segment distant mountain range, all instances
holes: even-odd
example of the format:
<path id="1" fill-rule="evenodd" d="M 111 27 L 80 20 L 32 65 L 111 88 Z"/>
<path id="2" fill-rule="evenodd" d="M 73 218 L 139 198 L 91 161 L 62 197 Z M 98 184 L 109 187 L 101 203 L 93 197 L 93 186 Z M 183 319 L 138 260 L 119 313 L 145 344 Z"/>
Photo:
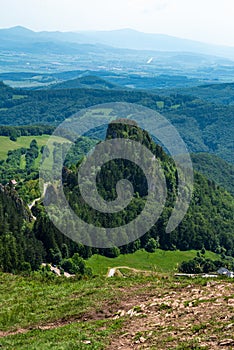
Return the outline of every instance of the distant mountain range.
<path id="1" fill-rule="evenodd" d="M 47 49 L 49 44 L 50 50 L 55 51 L 63 49 L 66 52 L 78 52 L 81 44 L 80 49 L 93 49 L 101 51 L 106 50 L 108 46 L 125 49 L 176 52 L 190 52 L 208 55 L 221 56 L 230 59 L 234 59 L 234 47 L 218 46 L 175 37 L 162 34 L 156 34 L 144 33 L 129 29 L 115 30 L 111 31 L 59 32 L 60 31 L 50 32 L 44 31 L 40 32 L 36 32 L 20 26 L 7 29 L 0 29 L 0 50 L 12 50 L 35 51 L 40 52 Z M 82 45 L 88 45 L 86 48 Z"/>
<path id="2" fill-rule="evenodd" d="M 95 50 L 96 53 L 106 51 L 99 45 L 93 45 L 75 40 L 80 36 L 77 34 L 71 35 L 70 33 L 48 32 L 35 32 L 23 27 L 18 26 L 13 28 L 5 29 L 0 29 L 0 50 L 5 51 L 9 51 L 29 53 L 38 54 L 48 53 L 48 52 L 56 54 L 56 53 L 61 54 L 61 52 L 64 54 L 76 54 L 88 52 L 91 50 Z"/>
<path id="3" fill-rule="evenodd" d="M 127 29 L 105 32 L 36 32 L 20 26 L 7 29 L 0 29 L 0 73 L 38 73 L 44 77 L 34 75 L 29 81 L 21 76 L 18 82 L 15 77 L 9 78 L 0 78 L 10 85 L 17 87 L 37 87 L 54 83 L 60 83 L 62 79 L 54 80 L 50 74 L 74 71 L 105 72 L 112 77 L 108 80 L 112 83 L 129 88 L 149 89 L 175 87 L 189 87 L 205 83 L 226 82 L 232 82 L 234 78 L 234 48 L 230 48 L 211 45 L 159 34 L 147 34 Z M 73 75 L 67 79 L 80 78 L 79 74 Z M 101 77 L 106 79 L 106 74 Z M 160 78 L 155 81 L 155 76 Z"/>
<path id="4" fill-rule="evenodd" d="M 229 47 L 223 46 L 213 45 L 192 40 L 185 39 L 167 35 L 163 34 L 159 34 L 145 33 L 130 29 L 121 29 L 121 30 L 90 32 L 83 32 L 78 34 L 85 36 L 86 42 L 95 43 L 100 43 L 112 46 L 117 47 L 139 50 L 168 51 L 174 51 L 199 53 L 209 55 L 214 55 L 221 56 L 234 59 L 234 47 Z"/>

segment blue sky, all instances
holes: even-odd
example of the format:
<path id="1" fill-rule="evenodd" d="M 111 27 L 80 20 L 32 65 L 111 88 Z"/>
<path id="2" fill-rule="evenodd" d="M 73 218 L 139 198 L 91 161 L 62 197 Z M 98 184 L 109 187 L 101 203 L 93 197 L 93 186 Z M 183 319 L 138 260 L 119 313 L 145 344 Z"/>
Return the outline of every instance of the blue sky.
<path id="1" fill-rule="evenodd" d="M 234 0 L 6 0 L 0 0 L 0 27 L 9 27 L 17 25 L 21 25 L 37 31 L 42 30 L 78 31 L 85 30 L 105 30 L 125 28 L 131 28 L 146 32 L 161 33 L 207 42 L 234 46 Z"/>

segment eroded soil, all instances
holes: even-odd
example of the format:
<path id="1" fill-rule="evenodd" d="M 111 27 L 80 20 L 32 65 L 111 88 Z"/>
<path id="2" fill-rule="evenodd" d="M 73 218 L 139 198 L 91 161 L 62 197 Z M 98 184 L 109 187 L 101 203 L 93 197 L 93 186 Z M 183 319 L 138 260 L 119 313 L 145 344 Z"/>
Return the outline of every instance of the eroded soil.
<path id="1" fill-rule="evenodd" d="M 126 287 L 118 287 L 118 292 L 115 300 L 108 300 L 97 303 L 97 307 L 78 317 L 65 318 L 46 324 L 36 325 L 27 329 L 18 329 L 6 332 L 0 332 L 0 338 L 15 334 L 25 333 L 33 329 L 48 330 L 79 322 L 87 322 L 105 319 L 110 321 L 121 318 L 124 322 L 122 328 L 112 333 L 107 349 L 111 350 L 148 349 L 175 349 L 179 350 L 194 349 L 234 349 L 234 281 L 220 280 L 199 283 L 193 280 L 187 282 L 176 280 L 171 281 L 166 278 L 158 278 L 138 284 L 133 284 Z M 87 349 L 93 346 L 87 343 Z"/>
<path id="2" fill-rule="evenodd" d="M 131 300 L 127 301 L 123 301 L 121 307 L 113 318 L 125 318 L 126 322 L 118 337 L 113 338 L 108 348 L 109 350 L 148 349 L 209 349 L 213 350 L 220 349 L 234 349 L 234 284 L 222 281 L 223 282 L 208 282 L 206 286 L 196 285 L 192 285 L 182 288 L 179 287 L 174 290 L 164 290 L 155 288 L 151 290 L 150 287 L 143 293 L 137 295 L 138 299 L 138 303 L 131 307 Z"/>

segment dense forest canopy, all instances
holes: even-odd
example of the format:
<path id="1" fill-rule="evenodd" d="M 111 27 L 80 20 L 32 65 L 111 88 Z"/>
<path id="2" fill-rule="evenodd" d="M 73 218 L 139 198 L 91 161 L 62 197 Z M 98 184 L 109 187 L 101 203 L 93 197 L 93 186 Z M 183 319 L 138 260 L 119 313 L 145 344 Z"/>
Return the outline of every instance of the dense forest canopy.
<path id="1" fill-rule="evenodd" d="M 165 173 L 168 191 L 166 205 L 160 218 L 150 231 L 135 241 L 119 248 L 99 249 L 87 247 L 72 241 L 67 237 L 60 233 L 47 216 L 42 203 L 38 203 L 32 210 L 37 219 L 33 226 L 29 224 L 31 219 L 22 201 L 17 200 L 17 194 L 13 188 L 2 187 L 1 197 L 2 209 L 1 224 L 4 228 L 1 233 L 3 246 L 6 247 L 6 236 L 14 243 L 15 251 L 19 251 L 21 255 L 8 253 L 13 256 L 11 266 L 12 272 L 20 259 L 22 268 L 25 268 L 25 262 L 30 264 L 31 268 L 36 268 L 41 260 L 59 262 L 78 253 L 82 258 L 87 258 L 96 253 L 114 257 L 120 253 L 131 253 L 141 248 L 145 248 L 150 251 L 158 247 L 168 250 L 179 249 L 183 250 L 204 248 L 219 253 L 224 252 L 228 255 L 234 255 L 233 234 L 234 230 L 233 223 L 234 202 L 233 197 L 200 174 L 195 173 L 195 183 L 193 197 L 188 212 L 179 227 L 169 234 L 164 231 L 175 202 L 177 185 L 176 178 L 176 169 L 173 161 L 162 149 L 153 142 L 147 132 L 143 132 L 136 126 L 124 126 L 117 124 L 112 124 L 108 127 L 107 134 L 108 139 L 115 137 L 134 138 L 149 148 L 161 162 Z M 134 199 L 124 211 L 114 214 L 103 214 L 95 211 L 83 202 L 77 182 L 77 173 L 80 163 L 64 168 L 63 177 L 65 192 L 71 205 L 77 214 L 88 222 L 95 222 L 95 225 L 107 226 L 118 226 L 132 219 L 139 214 L 144 206 L 144 199 L 147 192 L 147 184 L 142 173 L 136 165 L 123 160 L 116 160 L 106 164 L 101 171 L 98 178 L 99 190 L 104 199 L 113 200 L 117 194 L 113 190 L 117 181 L 122 178 L 126 178 L 134 184 Z M 32 257 L 27 255 L 28 245 L 25 251 L 18 250 L 18 245 L 22 245 L 23 240 L 23 246 L 30 241 L 37 255 Z M 49 186 L 47 190 L 47 197 L 56 196 L 56 188 Z M 15 206 L 19 201 L 21 211 L 26 210 L 24 216 L 15 213 Z M 37 148 L 35 142 L 31 142 L 31 152 L 36 152 Z M 64 221 L 67 213 L 64 212 L 59 218 Z M 3 269 L 6 265 L 4 255 L 1 265 Z M 82 141 L 84 146 L 88 139 Z M 16 219 L 11 220 L 13 214 Z M 86 146 L 91 147 L 91 143 Z"/>
<path id="2" fill-rule="evenodd" d="M 161 162 L 165 173 L 168 190 L 166 206 L 160 218 L 153 228 L 142 237 L 134 242 L 119 248 L 115 247 L 107 249 L 94 249 L 74 242 L 60 233 L 47 216 L 42 204 L 38 202 L 32 210 L 37 219 L 32 226 L 32 219 L 22 200 L 19 200 L 15 189 L 8 186 L 2 187 L 1 196 L 1 238 L 4 251 L 8 250 L 13 241 L 16 254 L 9 250 L 12 261 L 6 263 L 7 256 L 2 254 L 1 268 L 13 272 L 16 268 L 21 269 L 28 267 L 35 269 L 42 260 L 49 262 L 59 262 L 78 253 L 82 258 L 87 258 L 96 253 L 113 257 L 120 253 L 131 253 L 141 248 L 145 248 L 150 251 L 158 247 L 168 250 L 179 249 L 183 250 L 204 248 L 217 252 L 224 252 L 229 255 L 234 255 L 233 236 L 234 229 L 233 224 L 234 201 L 232 196 L 225 191 L 216 186 L 214 182 L 197 173 L 195 175 L 195 185 L 193 197 L 188 213 L 178 228 L 169 234 L 164 231 L 176 198 L 176 169 L 173 161 L 162 149 L 153 142 L 147 132 L 143 132 L 136 126 L 123 126 L 119 124 L 110 124 L 107 130 L 107 138 L 120 137 L 137 139 L 150 149 Z M 144 198 L 147 192 L 147 184 L 142 173 L 137 166 L 122 160 L 108 162 L 99 174 L 99 190 L 103 197 L 112 201 L 116 195 L 114 190 L 117 179 L 126 178 L 133 183 L 135 191 L 134 199 L 125 211 L 115 214 L 102 214 L 94 211 L 87 205 L 82 200 L 77 182 L 77 173 L 80 162 L 76 166 L 72 165 L 64 168 L 63 175 L 65 191 L 71 205 L 79 216 L 83 217 L 88 222 L 93 222 L 97 225 L 105 225 L 105 222 L 113 226 L 120 225 L 138 215 L 144 206 Z M 94 145 L 87 139 L 82 139 L 82 147 L 87 149 Z M 47 196 L 56 196 L 56 188 L 49 186 L 47 190 Z M 31 154 L 38 151 L 36 143 L 32 142 L 30 146 Z M 16 213 L 17 202 L 21 209 Z M 66 219 L 62 215 L 61 220 Z M 72 151 L 76 152 L 76 148 Z"/>
<path id="3" fill-rule="evenodd" d="M 189 151 L 194 153 L 201 152 L 213 153 L 227 161 L 233 163 L 233 126 L 234 106 L 214 104 L 190 95 L 184 95 L 176 93 L 168 96 L 133 90 L 129 90 L 77 89 L 48 90 L 38 91 L 12 89 L 1 83 L 0 90 L 0 125 L 13 125 L 44 124 L 57 125 L 66 118 L 69 117 L 80 110 L 98 104 L 113 102 L 126 102 L 139 104 L 150 108 L 156 110 L 166 116 L 179 131 L 187 146 Z"/>
<path id="4" fill-rule="evenodd" d="M 19 270 L 37 269 L 42 261 L 69 264 L 66 260 L 78 253 L 83 259 L 97 253 L 112 257 L 116 256 L 120 253 L 131 253 L 144 247 L 148 252 L 153 251 L 158 247 L 168 250 L 179 249 L 183 250 L 204 248 L 215 252 L 234 256 L 233 218 L 234 206 L 234 199 L 226 190 L 232 192 L 233 167 L 213 154 L 233 163 L 233 139 L 232 130 L 234 109 L 232 105 L 222 105 L 196 98 L 191 95 L 174 93 L 169 95 L 129 90 L 120 90 L 96 89 L 96 80 L 92 78 L 93 88 L 50 90 L 37 91 L 13 89 L 0 82 L 0 135 L 9 137 L 13 142 L 23 136 L 32 136 L 30 146 L 8 151 L 7 158 L 0 163 L 1 177 L 0 206 L 0 227 L 1 251 L 0 268 L 4 271 L 13 272 Z M 124 246 L 105 249 L 91 248 L 72 241 L 58 230 L 49 219 L 41 202 L 37 202 L 30 212 L 27 206 L 34 199 L 40 196 L 38 176 L 38 168 L 44 147 L 39 146 L 33 136 L 51 135 L 58 124 L 66 118 L 81 109 L 102 103 L 119 101 L 139 104 L 157 110 L 168 118 L 181 134 L 190 152 L 195 152 L 192 156 L 195 168 L 207 175 L 209 179 L 196 172 L 193 197 L 188 211 L 182 223 L 170 234 L 166 233 L 165 228 L 175 203 L 177 191 L 177 174 L 174 162 L 160 147 L 153 142 L 149 134 L 141 130 L 135 125 L 122 128 L 120 124 L 108 126 L 106 139 L 117 137 L 135 139 L 145 145 L 161 163 L 165 173 L 167 186 L 169 190 L 164 210 L 158 222 L 141 238 Z M 118 226 L 137 216 L 144 206 L 147 189 L 146 179 L 138 167 L 124 160 L 113 161 L 104 166 L 98 177 L 99 191 L 104 199 L 112 200 L 116 197 L 115 186 L 118 179 L 126 178 L 134 184 L 134 197 L 127 209 L 114 215 L 97 213 L 83 202 L 77 182 L 77 174 L 83 155 L 87 153 L 103 135 L 105 128 L 99 128 L 78 141 L 66 158 L 63 173 L 65 192 L 70 203 L 78 215 L 97 225 L 109 225 Z M 47 195 L 56 196 L 56 188 L 49 185 L 47 189 Z M 9 179 L 16 179 L 16 185 L 12 185 Z M 219 188 L 218 183 L 227 190 Z M 62 221 L 66 213 L 60 217 Z M 91 82 L 86 78 L 84 82 Z M 61 151 L 65 145 L 61 145 Z M 222 174 L 224 168 L 226 173 Z"/>

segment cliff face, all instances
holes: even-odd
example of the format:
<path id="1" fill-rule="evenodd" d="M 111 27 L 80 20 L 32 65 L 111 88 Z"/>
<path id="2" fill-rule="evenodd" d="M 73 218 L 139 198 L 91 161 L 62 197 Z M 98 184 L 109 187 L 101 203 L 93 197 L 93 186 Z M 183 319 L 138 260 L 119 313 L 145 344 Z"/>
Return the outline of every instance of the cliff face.
<path id="1" fill-rule="evenodd" d="M 32 217 L 30 212 L 26 206 L 25 205 L 23 201 L 18 195 L 16 191 L 12 187 L 8 186 L 4 186 L 0 183 L 0 200 L 2 209 L 4 213 L 8 215 L 8 217 L 15 216 L 16 216 L 21 220 L 31 221 Z"/>

